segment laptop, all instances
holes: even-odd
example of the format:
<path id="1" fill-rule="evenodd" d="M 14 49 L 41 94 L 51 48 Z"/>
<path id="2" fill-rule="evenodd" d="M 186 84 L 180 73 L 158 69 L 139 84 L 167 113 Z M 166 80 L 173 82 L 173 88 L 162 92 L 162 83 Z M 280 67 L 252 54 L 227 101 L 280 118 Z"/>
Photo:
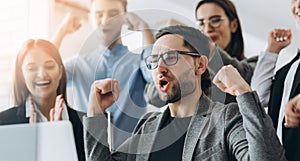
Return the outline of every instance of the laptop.
<path id="1" fill-rule="evenodd" d="M 69 121 L 58 121 L 56 122 L 50 122 L 31 124 L 24 124 L 8 125 L 0 126 L 0 160 L 3 161 L 78 161 L 75 143 L 72 126 Z"/>

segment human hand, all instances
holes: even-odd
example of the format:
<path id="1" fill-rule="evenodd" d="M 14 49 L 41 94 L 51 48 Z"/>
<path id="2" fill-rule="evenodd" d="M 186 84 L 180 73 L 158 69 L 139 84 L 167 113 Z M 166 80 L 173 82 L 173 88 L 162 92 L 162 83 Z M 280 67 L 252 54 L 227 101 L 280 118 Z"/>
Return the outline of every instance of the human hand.
<path id="1" fill-rule="evenodd" d="M 32 98 L 30 98 L 30 109 L 31 113 L 29 121 L 30 125 L 32 123 L 37 123 L 38 122 L 37 119 L 37 113 L 35 107 L 34 102 Z"/>
<path id="2" fill-rule="evenodd" d="M 285 124 L 284 124 L 286 128 L 295 128 L 299 126 L 300 122 L 300 95 L 299 95 L 289 100 L 285 107 Z"/>
<path id="3" fill-rule="evenodd" d="M 269 34 L 268 41 L 268 45 L 266 51 L 269 52 L 279 54 L 280 51 L 284 48 L 288 46 L 291 42 L 292 34 L 290 29 L 287 30 L 283 29 L 273 29 Z"/>
<path id="4" fill-rule="evenodd" d="M 252 91 L 250 87 L 247 83 L 241 76 L 237 70 L 231 65 L 228 65 L 221 68 L 216 75 L 213 80 L 213 82 L 218 88 L 224 92 L 228 93 L 232 95 L 237 96 L 247 92 L 251 92 Z"/>
<path id="5" fill-rule="evenodd" d="M 89 102 L 88 107 L 87 116 L 90 117 L 96 116 L 101 114 L 118 99 L 120 91 L 117 80 L 109 78 L 106 79 L 98 80 L 95 81 L 91 87 L 90 95 L 89 98 Z"/>
<path id="6" fill-rule="evenodd" d="M 62 98 L 62 94 L 58 95 L 56 98 L 55 107 L 50 109 L 50 121 L 58 121 L 62 120 L 62 116 L 63 106 L 64 99 Z"/>
<path id="7" fill-rule="evenodd" d="M 150 29 L 149 28 L 148 24 L 137 15 L 135 13 L 131 13 L 129 12 L 125 14 L 124 19 L 124 24 L 126 24 L 127 25 L 129 30 L 136 31 L 141 31 L 146 29 Z"/>
<path id="8" fill-rule="evenodd" d="M 63 20 L 60 28 L 61 32 L 65 33 L 66 34 L 70 34 L 78 30 L 79 30 L 82 25 L 80 21 L 80 18 L 77 16 L 69 12 L 70 13 L 67 13 Z"/>

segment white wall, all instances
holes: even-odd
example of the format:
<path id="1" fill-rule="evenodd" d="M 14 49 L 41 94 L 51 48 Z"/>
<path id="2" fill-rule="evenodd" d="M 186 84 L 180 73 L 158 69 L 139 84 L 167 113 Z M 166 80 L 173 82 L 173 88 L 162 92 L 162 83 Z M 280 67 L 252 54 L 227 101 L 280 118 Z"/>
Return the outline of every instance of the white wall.
<path id="1" fill-rule="evenodd" d="M 290 1 L 276 0 L 233 0 L 237 8 L 239 14 L 243 29 L 245 33 L 245 39 L 246 51 L 251 53 L 256 51 L 257 49 L 262 47 L 261 51 L 266 48 L 268 33 L 274 28 L 291 29 L 293 34 L 293 39 L 291 45 L 282 51 L 279 56 L 276 69 L 277 69 L 285 64 L 289 61 L 295 56 L 300 43 L 300 37 L 298 36 L 299 32 L 295 23 L 292 15 L 290 9 Z"/>
<path id="2" fill-rule="evenodd" d="M 274 28 L 291 28 L 294 35 L 299 33 L 295 25 L 289 9 L 290 2 L 279 0 L 263 0 L 265 1 L 257 0 L 233 0 L 234 4 L 235 4 L 239 14 L 242 26 L 245 42 L 245 53 L 247 57 L 257 55 L 266 48 L 268 31 L 269 32 Z M 158 22 L 170 18 L 179 18 L 183 21 L 187 22 L 191 25 L 193 25 L 194 19 L 194 9 L 198 1 L 199 0 L 184 0 L 186 1 L 178 0 L 128 0 L 128 11 L 131 11 L 143 14 L 151 13 L 156 16 L 147 16 L 141 17 L 153 26 L 159 26 Z M 73 51 L 78 51 L 82 43 L 87 37 L 87 36 L 91 31 L 87 21 L 84 21 L 84 26 L 81 30 L 73 35 L 67 37 L 62 46 L 61 51 L 64 55 L 73 55 L 70 53 L 77 53 Z M 294 36 L 292 44 L 284 50 L 280 56 L 278 65 L 281 66 L 288 61 L 295 55 L 297 48 L 296 44 L 300 44 L 300 37 Z M 62 16 L 56 13 L 57 22 L 61 20 Z M 126 40 L 124 44 L 127 44 Z"/>
<path id="3" fill-rule="evenodd" d="M 267 40 L 268 33 L 274 28 L 282 28 L 286 29 L 291 28 L 293 35 L 293 40 L 290 46 L 283 50 L 279 56 L 277 65 L 277 69 L 288 62 L 290 60 L 296 55 L 297 49 L 300 43 L 300 37 L 298 36 L 299 32 L 296 25 L 295 25 L 293 17 L 290 11 L 290 1 L 276 0 L 232 0 L 236 7 L 239 15 L 244 36 L 245 46 L 245 55 L 249 57 L 257 55 L 266 48 Z M 150 0 L 152 1 L 144 0 L 129 0 L 129 5 L 128 6 L 130 10 L 155 9 L 159 9 L 168 11 L 176 13 L 184 16 L 191 21 L 194 21 L 194 11 L 195 7 L 199 0 Z"/>
<path id="4" fill-rule="evenodd" d="M 12 0 L 2 4 L 0 18 L 0 32 L 1 36 L 0 41 L 2 66 L 1 73 L 1 91 L 8 91 L 10 85 L 11 75 L 10 71 L 13 63 L 13 57 L 22 42 L 29 36 L 47 38 L 51 38 L 65 14 L 71 9 L 67 8 L 65 9 L 53 5 L 54 0 L 44 0 L 41 2 L 38 0 L 24 0 L 20 1 Z M 280 54 L 277 66 L 277 68 L 283 65 L 295 55 L 300 42 L 299 30 L 297 29 L 290 11 L 290 1 L 276 0 L 233 0 L 237 8 L 241 20 L 245 41 L 245 50 L 248 57 L 259 54 L 260 51 L 264 50 L 266 46 L 268 33 L 274 28 L 291 28 L 293 35 L 293 41 L 291 45 Z M 171 17 L 175 17 L 187 22 L 192 25 L 194 21 L 194 7 L 199 0 L 128 0 L 128 10 L 137 12 L 143 14 L 151 12 L 156 16 L 147 16 L 143 17 L 154 26 L 159 26 L 159 20 L 165 20 Z M 89 36 L 92 30 L 87 20 L 87 16 L 82 16 L 83 20 L 83 26 L 80 31 L 66 37 L 62 44 L 61 52 L 64 59 L 79 52 L 82 45 Z M 0 106 L 7 106 L 9 101 L 8 92 L 2 93 L 0 95 L 2 97 Z M 35 2 L 40 4 L 40 10 L 30 11 L 27 10 L 29 2 Z M 136 33 L 137 39 L 131 36 L 127 36 L 124 44 L 134 41 L 140 41 L 140 35 Z M 39 26 L 35 26 L 32 22 L 36 21 Z M 140 45 L 131 47 L 133 50 Z M 79 0 L 85 3 L 89 0 Z M 35 18 L 30 17 L 30 15 L 35 16 Z M 47 2 L 46 6 L 44 2 Z"/>
<path id="5" fill-rule="evenodd" d="M 12 101 L 10 98 L 11 94 L 12 80 L 12 75 L 15 58 L 20 47 L 28 38 L 47 38 L 48 28 L 48 14 L 49 4 L 53 1 L 51 0 L 11 0 L 9 1 L 1 1 L 0 10 L 0 76 L 1 74 L 0 83 L 0 111 L 1 111 L 12 106 Z"/>

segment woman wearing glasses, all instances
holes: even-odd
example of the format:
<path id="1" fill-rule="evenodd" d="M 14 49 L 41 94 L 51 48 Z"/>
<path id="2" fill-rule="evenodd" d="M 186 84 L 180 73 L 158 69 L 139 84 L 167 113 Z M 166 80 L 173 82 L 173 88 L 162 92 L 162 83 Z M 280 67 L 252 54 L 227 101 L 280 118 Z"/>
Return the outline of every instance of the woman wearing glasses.
<path id="1" fill-rule="evenodd" d="M 207 36 L 216 44 L 216 48 L 221 58 L 221 63 L 218 64 L 226 65 L 230 64 L 237 68 L 242 77 L 249 83 L 250 83 L 257 60 L 257 56 L 249 59 L 245 59 L 244 52 L 244 44 L 242 32 L 240 23 L 238 15 L 235 7 L 233 3 L 229 0 L 201 0 L 197 5 L 195 10 L 195 14 L 197 22 L 197 28 L 201 31 Z M 226 95 L 225 102 L 216 97 L 216 100 L 221 101 L 225 103 L 235 102 L 235 97 L 228 95 Z M 220 61 L 215 56 L 210 60 L 210 64 L 212 64 L 216 61 Z M 214 75 L 219 69 L 219 68 L 212 68 L 211 74 Z M 209 66 L 213 67 L 213 65 Z"/>
<path id="2" fill-rule="evenodd" d="M 232 2 L 228 0 L 203 0 L 198 3 L 195 11 L 198 28 L 201 31 L 207 36 L 215 43 L 221 48 L 226 51 L 229 55 L 238 59 L 238 60 L 242 60 L 245 58 L 244 53 L 244 45 L 240 22 L 238 17 L 237 12 Z"/>

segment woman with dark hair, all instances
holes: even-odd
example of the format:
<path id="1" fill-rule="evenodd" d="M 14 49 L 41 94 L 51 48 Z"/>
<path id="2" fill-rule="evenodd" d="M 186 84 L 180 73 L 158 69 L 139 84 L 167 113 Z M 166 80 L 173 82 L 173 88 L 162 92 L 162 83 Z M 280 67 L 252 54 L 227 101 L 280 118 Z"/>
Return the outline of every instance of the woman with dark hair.
<path id="1" fill-rule="evenodd" d="M 242 60 L 245 58 L 244 53 L 244 44 L 241 26 L 240 23 L 235 6 L 231 1 L 227 0 L 202 0 L 197 4 L 195 12 L 196 17 L 199 29 L 214 42 L 231 56 L 237 58 L 238 60 Z"/>
<path id="2" fill-rule="evenodd" d="M 244 44 L 241 26 L 237 11 L 233 3 L 229 0 L 201 0 L 196 6 L 195 10 L 195 14 L 197 22 L 198 28 L 201 31 L 213 41 L 216 45 L 216 50 L 218 54 L 221 58 L 217 59 L 215 55 L 211 59 L 209 67 L 213 68 L 211 72 L 212 75 L 218 71 L 220 67 L 214 68 L 216 62 L 222 65 L 233 65 L 239 72 L 244 79 L 250 84 L 253 73 L 257 60 L 257 56 L 249 59 L 245 59 L 244 52 Z M 225 99 L 216 98 L 216 100 L 226 103 L 235 102 L 235 97 L 231 96 L 227 94 Z"/>
<path id="3" fill-rule="evenodd" d="M 25 42 L 18 54 L 16 60 L 13 82 L 13 91 L 14 107 L 0 113 L 0 125 L 43 122 L 51 121 L 68 120 L 72 123 L 78 156 L 79 160 L 85 160 L 83 140 L 83 127 L 80 118 L 82 114 L 70 108 L 68 105 L 66 97 L 66 73 L 59 52 L 53 44 L 48 41 L 39 39 L 35 41 L 31 39 Z"/>

